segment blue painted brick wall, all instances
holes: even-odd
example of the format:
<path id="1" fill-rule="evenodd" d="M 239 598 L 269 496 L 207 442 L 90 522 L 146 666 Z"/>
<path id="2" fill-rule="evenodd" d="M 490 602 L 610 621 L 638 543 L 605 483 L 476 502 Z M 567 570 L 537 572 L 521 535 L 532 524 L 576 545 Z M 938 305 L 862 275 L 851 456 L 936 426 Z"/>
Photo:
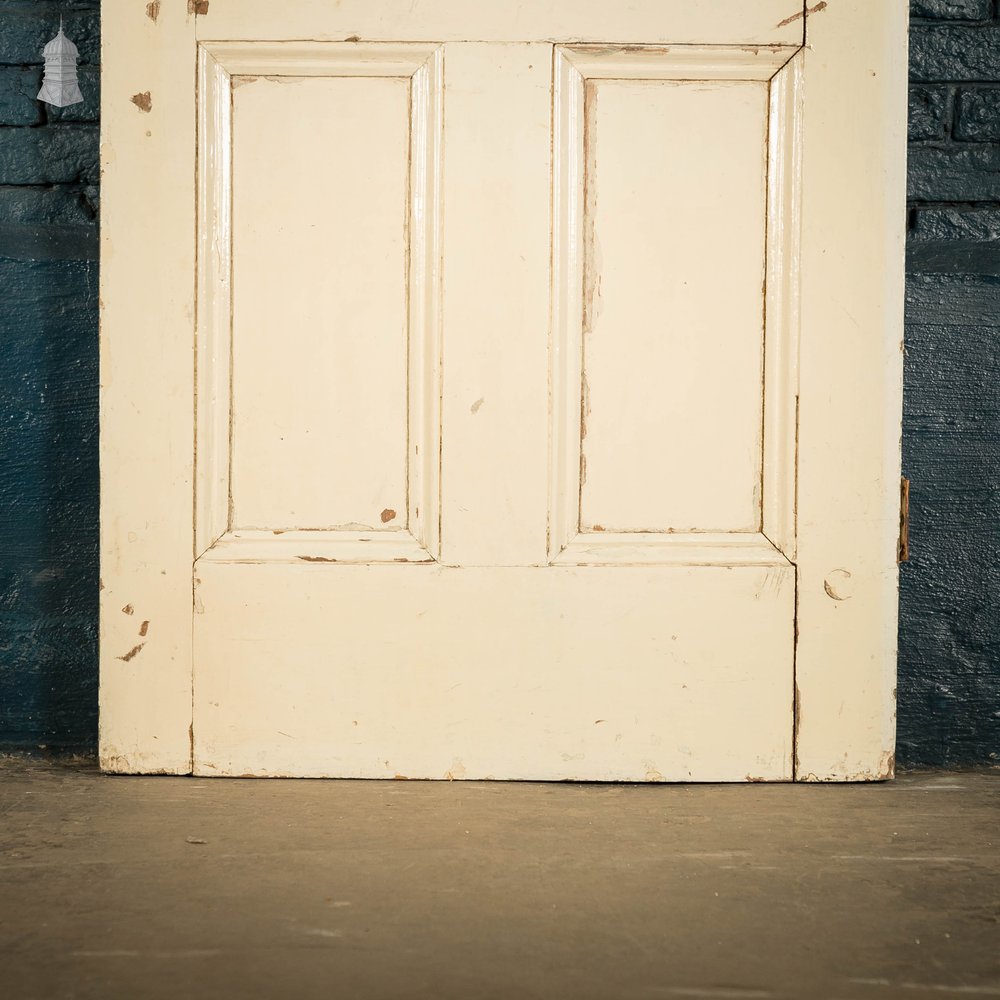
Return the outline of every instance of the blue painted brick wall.
<path id="1" fill-rule="evenodd" d="M 911 14 L 908 278 L 904 410 L 904 471 L 911 479 L 912 561 L 902 568 L 898 732 L 898 758 L 902 763 L 939 765 L 997 761 L 1000 756 L 1000 21 L 995 0 L 912 0 Z"/>
<path id="2" fill-rule="evenodd" d="M 92 747 L 96 738 L 98 478 L 97 453 L 97 241 L 99 70 L 99 5 L 97 0 L 1 0 L 0 11 L 0 487 L 0 746 Z M 41 47 L 57 32 L 61 13 L 67 35 L 79 46 L 83 104 L 61 110 L 35 101 L 41 78 Z"/>
<path id="3" fill-rule="evenodd" d="M 93 747 L 96 733 L 97 634 L 97 144 L 99 33 L 99 0 L 0 0 L 0 440 L 0 746 Z M 956 764 L 996 760 L 1000 749 L 1000 23 L 995 0 L 912 0 L 909 217 L 904 468 L 912 480 L 912 562 L 902 568 L 898 760 L 903 764 Z M 81 53 L 80 80 L 87 101 L 74 108 L 52 110 L 33 100 L 39 86 L 41 45 L 56 32 L 60 12 Z"/>

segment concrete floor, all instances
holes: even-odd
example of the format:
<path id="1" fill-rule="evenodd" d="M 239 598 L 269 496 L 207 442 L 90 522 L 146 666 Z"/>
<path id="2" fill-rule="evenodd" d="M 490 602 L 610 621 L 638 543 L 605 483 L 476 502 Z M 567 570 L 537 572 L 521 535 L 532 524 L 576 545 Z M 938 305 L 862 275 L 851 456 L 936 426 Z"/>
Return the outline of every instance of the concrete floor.
<path id="1" fill-rule="evenodd" d="M 90 764 L 0 759 L 0 996 L 3 1000 L 267 998 L 502 998 L 788 1000 L 1000 998 L 1000 771 L 914 774 L 873 786 L 606 786 L 479 783 L 349 782 L 104 777 Z"/>

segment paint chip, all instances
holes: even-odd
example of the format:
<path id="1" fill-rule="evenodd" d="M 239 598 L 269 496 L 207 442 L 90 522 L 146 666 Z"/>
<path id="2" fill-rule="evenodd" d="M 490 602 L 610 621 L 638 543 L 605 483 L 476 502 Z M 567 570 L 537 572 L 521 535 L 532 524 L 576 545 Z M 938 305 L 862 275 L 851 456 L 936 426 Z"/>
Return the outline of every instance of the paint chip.
<path id="1" fill-rule="evenodd" d="M 140 93 L 136 94 L 131 97 L 131 101 L 141 111 L 145 113 L 150 113 L 152 104 L 150 91 Z"/>
<path id="2" fill-rule="evenodd" d="M 209 0 L 188 0 L 187 10 L 189 14 L 200 15 L 207 15 L 209 10 Z"/>
<path id="3" fill-rule="evenodd" d="M 145 645 L 145 643 L 140 643 L 135 646 L 124 655 L 117 657 L 120 660 L 124 662 L 128 662 L 135 658 Z"/>
<path id="4" fill-rule="evenodd" d="M 153 1 L 146 4 L 146 16 L 153 21 L 156 22 L 160 12 L 161 0 L 151 0 Z"/>
<path id="5" fill-rule="evenodd" d="M 818 13 L 826 9 L 829 6 L 827 0 L 822 0 L 811 8 L 799 11 L 781 21 L 777 25 L 778 28 L 784 27 L 800 19 L 807 15 Z"/>
<path id="6" fill-rule="evenodd" d="M 147 635 L 148 629 L 150 623 L 149 620 L 144 620 L 140 626 L 139 635 L 140 637 L 144 637 Z"/>
<path id="7" fill-rule="evenodd" d="M 396 518 L 396 511 L 393 509 L 387 508 L 382 511 L 380 516 L 383 524 L 387 523 Z"/>
<path id="8" fill-rule="evenodd" d="M 124 614 L 129 615 L 134 614 L 134 606 L 130 603 L 127 604 L 121 609 Z"/>

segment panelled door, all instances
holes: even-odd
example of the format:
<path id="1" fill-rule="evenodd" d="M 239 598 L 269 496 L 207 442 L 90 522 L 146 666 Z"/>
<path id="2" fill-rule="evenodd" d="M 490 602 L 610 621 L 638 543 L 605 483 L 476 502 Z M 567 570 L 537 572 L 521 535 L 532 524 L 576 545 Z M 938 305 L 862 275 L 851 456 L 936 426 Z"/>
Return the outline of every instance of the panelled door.
<path id="1" fill-rule="evenodd" d="M 240 775 L 678 781 L 884 778 L 892 772 L 906 6 L 902 0 L 834 0 L 808 8 L 795 0 L 555 0 L 482 4 L 450 0 L 165 0 L 151 5 L 117 0 L 106 13 L 104 65 L 102 766 L 111 771 Z"/>

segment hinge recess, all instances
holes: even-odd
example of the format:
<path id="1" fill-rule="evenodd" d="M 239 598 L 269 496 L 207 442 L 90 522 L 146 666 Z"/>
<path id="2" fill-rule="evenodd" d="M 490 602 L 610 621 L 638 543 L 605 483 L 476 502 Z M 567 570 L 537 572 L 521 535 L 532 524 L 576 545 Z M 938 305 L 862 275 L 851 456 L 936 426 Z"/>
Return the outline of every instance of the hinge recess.
<path id="1" fill-rule="evenodd" d="M 898 548 L 898 563 L 908 562 L 910 556 L 909 545 L 909 504 L 910 480 L 904 477 L 900 482 L 900 518 Z"/>

